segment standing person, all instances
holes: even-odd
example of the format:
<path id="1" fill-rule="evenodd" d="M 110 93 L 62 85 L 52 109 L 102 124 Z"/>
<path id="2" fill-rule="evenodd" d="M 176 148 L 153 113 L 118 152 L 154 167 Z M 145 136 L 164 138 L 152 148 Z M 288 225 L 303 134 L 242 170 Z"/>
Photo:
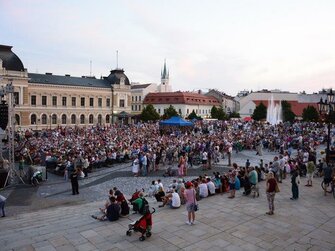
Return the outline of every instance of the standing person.
<path id="1" fill-rule="evenodd" d="M 205 149 L 202 154 L 202 163 L 203 167 L 202 168 L 203 170 L 207 170 L 207 164 L 208 158 L 208 154 Z"/>
<path id="2" fill-rule="evenodd" d="M 185 160 L 184 153 L 180 156 L 178 166 L 178 173 L 180 177 L 183 177 L 184 176 L 185 166 Z"/>
<path id="3" fill-rule="evenodd" d="M 88 177 L 88 170 L 89 164 L 88 157 L 86 156 L 83 162 L 83 170 L 85 177 Z"/>
<path id="4" fill-rule="evenodd" d="M 145 153 L 143 153 L 142 162 L 141 160 L 142 164 L 142 175 L 145 176 L 147 175 L 147 169 L 148 161 L 147 154 Z"/>
<path id="5" fill-rule="evenodd" d="M 307 184 L 304 186 L 312 186 L 313 179 L 313 175 L 315 170 L 315 165 L 313 161 L 311 160 L 309 160 L 307 164 L 307 174 L 306 172 L 307 180 Z"/>
<path id="6" fill-rule="evenodd" d="M 139 166 L 140 166 L 139 162 L 140 162 L 138 157 L 137 155 L 134 161 L 133 160 L 132 168 L 132 172 L 135 177 L 137 177 L 139 172 Z"/>
<path id="7" fill-rule="evenodd" d="M 0 207 L 2 211 L 2 217 L 5 217 L 5 213 L 4 206 L 5 208 L 6 197 L 5 197 L 1 195 L 0 196 Z"/>
<path id="8" fill-rule="evenodd" d="M 22 177 L 24 176 L 24 157 L 22 156 L 19 162 L 19 176 Z"/>
<path id="9" fill-rule="evenodd" d="M 325 188 L 324 190 L 324 194 L 326 197 L 327 193 L 327 189 L 331 182 L 333 177 L 333 172 L 335 171 L 333 171 L 331 166 L 327 164 L 325 158 L 323 161 L 323 165 L 324 181 Z"/>
<path id="10" fill-rule="evenodd" d="M 196 194 L 196 192 L 193 186 L 192 182 L 188 181 L 190 182 L 187 182 L 185 188 L 184 195 L 186 202 L 186 207 L 188 214 L 188 221 L 186 221 L 186 224 L 191 225 L 193 225 L 195 220 L 195 207 L 197 207 Z"/>
<path id="11" fill-rule="evenodd" d="M 71 174 L 70 177 L 72 189 L 72 195 L 74 195 L 79 194 L 79 190 L 78 177 L 79 173 L 80 175 L 80 171 L 77 167 Z"/>
<path id="12" fill-rule="evenodd" d="M 278 186 L 276 179 L 275 180 L 273 172 L 269 172 L 268 175 L 268 177 L 266 183 L 266 191 L 269 208 L 269 211 L 265 213 L 269 215 L 273 215 L 274 213 L 274 201 L 276 190 L 276 186 Z"/>
<path id="13" fill-rule="evenodd" d="M 292 197 L 289 199 L 293 200 L 297 200 L 299 197 L 299 186 L 298 186 L 300 183 L 300 176 L 297 170 L 293 170 L 291 174 L 292 191 Z"/>

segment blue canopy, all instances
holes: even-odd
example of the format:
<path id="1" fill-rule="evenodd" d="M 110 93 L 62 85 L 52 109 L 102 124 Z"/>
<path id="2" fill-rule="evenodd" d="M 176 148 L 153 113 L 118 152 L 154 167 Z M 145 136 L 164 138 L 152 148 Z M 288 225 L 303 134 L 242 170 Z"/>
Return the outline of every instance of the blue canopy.
<path id="1" fill-rule="evenodd" d="M 169 119 L 162 121 L 159 123 L 161 126 L 167 125 L 168 126 L 193 126 L 193 123 L 185 120 L 178 116 L 174 116 Z"/>

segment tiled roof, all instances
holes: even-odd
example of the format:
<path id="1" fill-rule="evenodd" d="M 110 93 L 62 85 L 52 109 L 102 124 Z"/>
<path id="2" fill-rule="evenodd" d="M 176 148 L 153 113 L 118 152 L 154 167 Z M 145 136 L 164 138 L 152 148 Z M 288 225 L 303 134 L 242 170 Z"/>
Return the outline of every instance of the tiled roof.
<path id="1" fill-rule="evenodd" d="M 110 82 L 106 79 L 97 79 L 94 77 L 73 77 L 68 75 L 64 76 L 48 74 L 44 74 L 28 73 L 28 77 L 30 78 L 29 83 L 46 84 L 64 85 L 71 86 L 95 87 L 100 88 L 111 88 L 111 86 Z"/>
<path id="2" fill-rule="evenodd" d="M 301 117 L 303 112 L 303 109 L 309 107 L 307 106 L 312 106 L 318 109 L 317 104 L 318 103 L 300 103 L 297 101 L 287 101 L 290 105 L 291 103 L 291 108 L 294 114 L 297 116 Z M 267 108 L 268 104 L 268 100 L 255 100 L 253 101 L 257 106 L 262 102 Z M 275 103 L 278 103 L 280 101 L 275 101 Z"/>
<path id="3" fill-rule="evenodd" d="M 213 105 L 219 106 L 220 102 L 215 98 L 211 96 L 207 96 L 200 94 L 189 92 L 166 92 L 164 93 L 149 93 L 145 98 L 143 103 L 146 104 L 180 104 L 197 105 L 201 104 L 202 105 L 210 105 L 215 106 Z"/>

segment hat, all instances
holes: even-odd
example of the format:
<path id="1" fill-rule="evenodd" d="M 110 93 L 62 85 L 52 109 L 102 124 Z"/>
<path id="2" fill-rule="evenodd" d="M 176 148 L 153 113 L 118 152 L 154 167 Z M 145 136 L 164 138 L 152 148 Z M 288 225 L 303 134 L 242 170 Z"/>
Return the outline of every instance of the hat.
<path id="1" fill-rule="evenodd" d="M 189 180 L 186 184 L 187 187 L 193 186 L 193 183 L 190 181 Z"/>

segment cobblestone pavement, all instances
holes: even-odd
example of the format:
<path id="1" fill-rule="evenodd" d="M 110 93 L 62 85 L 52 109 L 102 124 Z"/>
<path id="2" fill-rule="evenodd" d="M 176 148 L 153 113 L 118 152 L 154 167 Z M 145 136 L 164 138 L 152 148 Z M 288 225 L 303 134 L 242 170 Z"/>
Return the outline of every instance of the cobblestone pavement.
<path id="1" fill-rule="evenodd" d="M 127 177 L 131 168 L 127 165 L 117 167 L 126 169 L 113 178 L 112 169 L 105 169 L 91 174 L 89 179 L 82 180 L 80 184 L 80 196 L 72 196 L 70 192 L 70 183 L 64 181 L 58 177 L 49 176 L 49 180 L 45 182 L 35 191 L 31 204 L 21 206 L 13 205 L 6 207 L 9 217 L 0 218 L 0 250 L 203 250 L 207 249 L 216 250 L 335 250 L 335 199 L 331 196 L 324 196 L 320 186 L 321 178 L 315 178 L 313 187 L 305 187 L 304 177 L 300 186 L 300 199 L 296 201 L 291 201 L 290 179 L 286 179 L 280 186 L 281 192 L 275 198 L 275 215 L 271 216 L 265 215 L 267 204 L 265 193 L 265 182 L 260 183 L 261 194 L 259 198 L 244 197 L 241 190 L 234 199 L 228 199 L 228 194 L 218 195 L 199 201 L 200 209 L 196 214 L 196 224 L 192 226 L 185 225 L 186 211 L 184 207 L 174 210 L 166 208 L 158 208 L 157 204 L 149 198 L 150 204 L 157 210 L 153 217 L 154 224 L 151 237 L 143 242 L 138 241 L 138 235 L 126 236 L 126 231 L 130 222 L 139 218 L 139 215 L 131 215 L 114 223 L 96 221 L 89 216 L 98 213 L 97 209 L 101 207 L 107 196 L 107 190 L 115 185 L 127 194 L 131 193 L 135 187 L 148 187 L 152 179 L 158 179 L 154 175 L 149 177 Z M 233 156 L 235 161 L 243 166 L 248 157 L 252 164 L 257 164 L 259 160 L 255 153 L 246 151 Z M 262 158 L 267 162 L 273 159 L 274 153 L 266 153 Z M 168 185 L 172 178 L 163 178 L 159 176 L 163 181 L 164 185 Z M 225 170 L 221 164 L 217 169 Z"/>

